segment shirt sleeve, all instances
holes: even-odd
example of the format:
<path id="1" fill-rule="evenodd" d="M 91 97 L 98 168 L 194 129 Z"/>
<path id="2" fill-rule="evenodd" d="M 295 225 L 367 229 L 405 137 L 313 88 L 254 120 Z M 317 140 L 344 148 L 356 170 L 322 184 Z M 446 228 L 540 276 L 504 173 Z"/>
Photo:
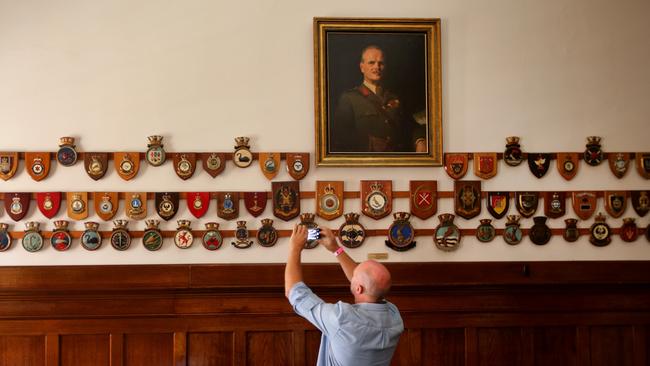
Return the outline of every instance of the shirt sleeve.
<path id="1" fill-rule="evenodd" d="M 339 320 L 340 307 L 335 304 L 326 303 L 320 298 L 312 292 L 310 288 L 302 282 L 297 282 L 291 289 L 289 295 L 289 301 L 296 313 L 307 320 L 326 335 L 330 336 L 336 333 L 339 328 Z"/>

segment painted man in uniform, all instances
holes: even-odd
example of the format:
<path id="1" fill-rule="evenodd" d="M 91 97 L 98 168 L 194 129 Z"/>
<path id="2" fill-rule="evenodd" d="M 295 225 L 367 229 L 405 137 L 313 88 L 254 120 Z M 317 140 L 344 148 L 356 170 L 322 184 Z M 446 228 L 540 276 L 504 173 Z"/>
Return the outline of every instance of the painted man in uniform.
<path id="1" fill-rule="evenodd" d="M 377 46 L 371 45 L 364 48 L 361 54 L 360 69 L 363 76 L 363 83 L 358 87 L 345 91 L 340 98 L 337 105 L 332 126 L 331 144 L 332 152 L 427 152 L 424 126 L 419 125 L 412 117 L 405 115 L 400 100 L 397 95 L 384 88 L 382 81 L 385 69 L 384 52 Z"/>

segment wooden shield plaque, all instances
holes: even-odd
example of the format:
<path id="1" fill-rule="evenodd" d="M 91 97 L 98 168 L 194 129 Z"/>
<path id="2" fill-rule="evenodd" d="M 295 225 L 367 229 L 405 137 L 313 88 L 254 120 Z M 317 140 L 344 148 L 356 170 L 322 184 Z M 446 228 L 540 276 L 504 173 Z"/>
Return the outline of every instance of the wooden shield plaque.
<path id="1" fill-rule="evenodd" d="M 244 192 L 244 200 L 245 206 L 247 210 L 252 216 L 257 217 L 263 213 L 266 207 L 267 201 L 267 192 Z"/>
<path id="2" fill-rule="evenodd" d="M 531 172 L 534 176 L 538 178 L 542 178 L 546 174 L 549 169 L 551 157 L 551 155 L 547 153 L 528 153 L 528 162 L 529 168 Z"/>
<path id="3" fill-rule="evenodd" d="M 273 202 L 273 211 L 275 216 L 283 220 L 287 221 L 296 217 L 300 214 L 300 196 L 299 181 L 286 181 L 284 182 L 272 182 Z"/>
<path id="4" fill-rule="evenodd" d="M 532 216 L 536 211 L 538 206 L 539 198 L 539 192 L 516 192 L 515 195 L 516 208 L 522 216 L 528 218 Z"/>
<path id="5" fill-rule="evenodd" d="M 38 207 L 40 211 L 45 217 L 49 218 L 53 218 L 59 212 L 62 195 L 61 192 L 37 192 L 36 196 Z"/>
<path id="6" fill-rule="evenodd" d="M 426 180 L 422 181 L 410 181 L 409 185 L 410 187 L 410 213 L 423 220 L 425 220 L 433 216 L 437 210 L 437 181 L 433 180 Z"/>
<path id="7" fill-rule="evenodd" d="M 332 220 L 341 216 L 343 212 L 343 203 L 344 181 L 316 181 L 316 211 L 318 216 L 328 220 Z"/>
<path id="8" fill-rule="evenodd" d="M 216 194 L 217 198 L 217 215 L 221 218 L 227 220 L 236 219 L 239 215 L 239 192 L 219 192 Z"/>
<path id="9" fill-rule="evenodd" d="M 205 215 L 209 207 L 210 201 L 210 192 L 186 192 L 186 200 L 188 209 L 196 218 L 200 218 Z"/>
<path id="10" fill-rule="evenodd" d="M 636 164 L 638 173 L 644 178 L 646 179 L 650 179 L 650 153 L 636 153 Z"/>
<path id="11" fill-rule="evenodd" d="M 362 213 L 369 217 L 377 220 L 386 216 L 392 211 L 392 181 L 388 180 L 373 180 L 375 181 L 361 180 L 361 196 Z"/>
<path id="12" fill-rule="evenodd" d="M 202 153 L 200 156 L 202 163 L 203 168 L 208 174 L 214 178 L 218 175 L 225 169 L 226 153 Z"/>
<path id="13" fill-rule="evenodd" d="M 481 181 L 463 181 L 454 181 L 454 194 L 455 198 L 454 203 L 454 208 L 457 215 L 466 219 L 470 219 L 480 214 L 481 208 Z"/>
<path id="14" fill-rule="evenodd" d="M 309 170 L 310 161 L 309 157 L 309 153 L 286 153 L 287 169 L 291 177 L 296 180 L 300 180 L 305 177 Z"/>
<path id="15" fill-rule="evenodd" d="M 650 210 L 650 191 L 640 191 L 631 191 L 631 199 L 632 205 L 635 211 L 640 217 L 644 217 Z"/>
<path id="16" fill-rule="evenodd" d="M 628 169 L 630 160 L 630 155 L 627 153 L 608 153 L 608 160 L 610 169 L 615 176 L 620 179 L 625 175 Z"/>
<path id="17" fill-rule="evenodd" d="M 114 152 L 114 166 L 119 176 L 123 179 L 128 181 L 134 178 L 137 174 L 139 169 L 140 161 L 140 153 L 136 152 Z"/>
<path id="18" fill-rule="evenodd" d="M 26 170 L 32 179 L 36 181 L 40 181 L 44 179 L 48 176 L 50 168 L 50 152 L 25 152 L 25 166 Z"/>
<path id="19" fill-rule="evenodd" d="M 580 158 L 578 153 L 568 153 L 557 153 L 557 167 L 558 171 L 562 177 L 566 180 L 570 180 L 574 178 L 577 173 L 579 165 Z"/>
<path id="20" fill-rule="evenodd" d="M 592 216 L 596 209 L 597 200 L 597 196 L 596 192 L 590 191 L 576 191 L 572 193 L 572 205 L 575 213 L 580 219 L 585 220 L 589 219 Z"/>
<path id="21" fill-rule="evenodd" d="M 605 191 L 604 196 L 605 210 L 614 218 L 618 218 L 622 216 L 625 211 L 627 202 L 627 191 Z"/>
<path id="22" fill-rule="evenodd" d="M 119 205 L 119 196 L 117 192 L 93 192 L 93 197 L 95 212 L 102 220 L 107 221 L 111 220 L 115 215 L 118 209 Z"/>
<path id="23" fill-rule="evenodd" d="M 278 174 L 281 160 L 280 157 L 280 153 L 275 153 L 269 152 L 271 153 L 259 153 L 258 158 L 260 167 L 265 177 L 269 180 L 271 180 Z"/>
<path id="24" fill-rule="evenodd" d="M 544 192 L 544 212 L 545 216 L 552 218 L 558 218 L 566 214 L 566 193 L 559 191 L 555 191 L 553 192 Z"/>
<path id="25" fill-rule="evenodd" d="M 466 173 L 468 168 L 468 155 L 464 153 L 444 153 L 444 159 L 445 163 L 444 168 L 447 173 L 451 178 L 455 179 L 459 179 L 463 177 Z"/>
<path id="26" fill-rule="evenodd" d="M 0 155 L 0 178 L 6 181 L 14 176 L 17 170 L 19 158 L 18 152 L 2 152 Z"/>
<path id="27" fill-rule="evenodd" d="M 155 196 L 155 204 L 156 210 L 159 216 L 163 219 L 167 221 L 173 218 L 176 214 L 179 208 L 179 192 L 156 192 L 154 196 Z"/>
<path id="28" fill-rule="evenodd" d="M 495 176 L 497 173 L 498 162 L 496 153 L 474 153 L 473 157 L 474 169 L 474 174 L 479 177 L 485 179 L 489 179 Z"/>
<path id="29" fill-rule="evenodd" d="M 130 218 L 135 220 L 139 220 L 144 219 L 147 215 L 147 192 L 124 192 L 126 211 L 126 215 Z"/>
<path id="30" fill-rule="evenodd" d="M 494 218 L 499 219 L 503 218 L 507 214 L 509 207 L 510 197 L 509 192 L 487 192 L 486 205 L 488 211 Z"/>
<path id="31" fill-rule="evenodd" d="M 20 192 L 22 193 L 4 193 L 4 203 L 5 209 L 7 213 L 14 221 L 18 221 L 25 217 L 29 210 L 31 199 L 31 193 Z"/>
<path id="32" fill-rule="evenodd" d="M 174 170 L 179 178 L 186 180 L 193 176 L 196 166 L 196 153 L 176 153 L 173 158 L 173 162 Z"/>
<path id="33" fill-rule="evenodd" d="M 95 153 L 91 152 L 84 154 L 84 165 L 86 173 L 94 180 L 98 180 L 102 178 L 105 174 L 107 170 L 108 164 L 108 153 Z"/>
<path id="34" fill-rule="evenodd" d="M 72 219 L 76 220 L 80 220 L 84 219 L 88 217 L 88 192 L 66 192 L 67 210 L 67 215 Z"/>

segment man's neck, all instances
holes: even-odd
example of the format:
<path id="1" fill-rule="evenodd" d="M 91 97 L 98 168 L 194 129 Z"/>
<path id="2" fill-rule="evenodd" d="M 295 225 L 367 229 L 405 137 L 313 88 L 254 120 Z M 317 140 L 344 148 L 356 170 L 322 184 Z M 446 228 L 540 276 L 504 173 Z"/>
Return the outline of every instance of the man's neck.
<path id="1" fill-rule="evenodd" d="M 363 85 L 366 87 L 375 94 L 378 94 L 378 90 L 380 87 L 380 85 L 375 83 L 373 83 L 367 80 L 364 80 Z"/>

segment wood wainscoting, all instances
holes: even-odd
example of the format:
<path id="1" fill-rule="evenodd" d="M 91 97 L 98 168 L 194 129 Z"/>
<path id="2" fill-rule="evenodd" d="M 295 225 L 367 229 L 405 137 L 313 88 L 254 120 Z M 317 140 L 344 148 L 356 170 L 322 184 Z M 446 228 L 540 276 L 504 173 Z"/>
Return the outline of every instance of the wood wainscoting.
<path id="1" fill-rule="evenodd" d="M 146 365 L 235 365 L 314 365 L 321 333 L 293 313 L 283 294 L 283 264 L 263 265 L 154 265 L 106 266 L 0 267 L 0 365 L 92 365 Z M 393 361 L 393 365 L 639 365 L 650 366 L 650 261 L 627 261 L 623 262 L 586 262 L 392 263 L 388 265 L 395 279 L 391 299 L 400 308 L 406 328 Z M 314 264 L 304 266 L 305 281 L 328 301 L 351 300 L 345 278 L 337 265 Z"/>

